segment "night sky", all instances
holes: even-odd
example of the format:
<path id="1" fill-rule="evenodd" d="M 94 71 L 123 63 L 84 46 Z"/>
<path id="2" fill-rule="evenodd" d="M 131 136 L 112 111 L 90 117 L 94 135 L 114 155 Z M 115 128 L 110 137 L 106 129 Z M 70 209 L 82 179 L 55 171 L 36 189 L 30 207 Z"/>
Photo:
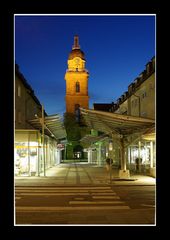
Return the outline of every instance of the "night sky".
<path id="1" fill-rule="evenodd" d="M 79 42 L 81 49 L 85 54 L 86 60 L 86 68 L 89 72 L 89 84 L 90 108 L 93 108 L 93 103 L 110 103 L 117 100 L 127 89 L 129 84 L 144 70 L 146 64 L 155 54 L 155 15 L 138 15 L 118 16 L 114 15 L 110 16 L 80 16 L 76 15 L 72 16 L 46 15 L 24 15 L 15 15 L 15 37 L 14 41 L 15 47 L 15 61 L 19 66 L 22 73 L 33 89 L 38 99 L 44 106 L 47 114 L 59 114 L 63 115 L 65 111 L 65 82 L 64 77 L 67 67 L 68 56 L 72 48 L 74 40 L 74 35 L 79 35 Z"/>

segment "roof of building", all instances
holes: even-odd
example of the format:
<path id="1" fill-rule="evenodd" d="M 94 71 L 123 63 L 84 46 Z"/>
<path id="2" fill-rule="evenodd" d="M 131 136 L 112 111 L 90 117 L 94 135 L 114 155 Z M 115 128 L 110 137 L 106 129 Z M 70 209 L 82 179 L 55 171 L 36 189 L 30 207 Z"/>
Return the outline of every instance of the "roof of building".
<path id="1" fill-rule="evenodd" d="M 149 71 L 146 71 L 146 69 L 142 72 L 140 73 L 138 77 L 135 78 L 133 82 L 130 83 L 128 87 L 128 91 L 124 92 L 117 100 L 116 102 L 112 102 L 112 104 L 110 104 L 112 107 L 113 111 L 116 111 L 119 107 L 119 105 L 123 103 L 125 101 L 133 94 L 137 91 L 140 85 L 152 75 L 155 71 L 155 63 L 154 65 L 155 60 L 155 56 L 153 56 L 151 60 L 146 64 L 146 67 L 149 63 L 149 66 L 150 64 Z M 108 111 L 112 108 L 110 107 L 109 109 L 109 103 L 101 104 L 102 103 L 96 104 L 95 102 L 94 106 L 94 110 Z"/>
<path id="2" fill-rule="evenodd" d="M 34 91 L 27 81 L 24 76 L 20 71 L 19 69 L 19 65 L 17 64 L 15 64 L 15 73 L 22 82 L 25 87 L 25 88 L 29 90 L 29 93 L 36 103 L 38 105 L 41 107 L 41 104 L 37 97 L 35 96 Z M 47 117 L 47 114 L 44 110 L 44 113 Z"/>
<path id="3" fill-rule="evenodd" d="M 70 60 L 76 57 L 80 57 L 81 59 L 85 60 L 85 56 L 84 52 L 80 49 L 72 49 L 72 50 L 69 55 L 68 59 Z"/>
<path id="4" fill-rule="evenodd" d="M 113 105 L 114 104 L 106 103 L 95 103 L 93 104 L 94 110 L 106 111 L 109 111 Z"/>
<path id="5" fill-rule="evenodd" d="M 145 81 L 155 72 L 155 68 L 154 64 L 153 64 L 155 60 L 155 56 L 153 56 L 151 60 L 152 61 L 149 61 L 146 65 L 146 67 L 149 63 L 150 67 L 148 73 L 145 68 L 141 73 L 140 73 L 138 77 L 136 77 L 132 83 L 128 86 L 128 91 L 124 98 L 120 98 L 120 102 L 119 99 L 117 100 L 118 104 L 120 104 L 124 102 L 125 100 L 136 92 L 141 84 Z"/>

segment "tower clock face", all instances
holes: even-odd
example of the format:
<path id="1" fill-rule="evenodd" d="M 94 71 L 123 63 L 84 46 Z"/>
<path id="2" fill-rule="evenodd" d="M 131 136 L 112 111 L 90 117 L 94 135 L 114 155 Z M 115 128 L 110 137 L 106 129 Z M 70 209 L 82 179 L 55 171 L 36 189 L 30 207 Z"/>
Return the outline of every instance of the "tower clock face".
<path id="1" fill-rule="evenodd" d="M 81 63 L 80 62 L 80 61 L 77 57 L 75 60 L 76 65 L 77 64 Z"/>

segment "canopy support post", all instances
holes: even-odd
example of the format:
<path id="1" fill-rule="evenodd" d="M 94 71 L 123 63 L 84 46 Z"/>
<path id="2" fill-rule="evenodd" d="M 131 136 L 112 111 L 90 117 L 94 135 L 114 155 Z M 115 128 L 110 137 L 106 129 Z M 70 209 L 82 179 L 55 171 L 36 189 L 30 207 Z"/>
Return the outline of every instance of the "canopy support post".
<path id="1" fill-rule="evenodd" d="M 121 134 L 120 142 L 121 150 L 121 169 L 119 171 L 119 177 L 125 179 L 130 178 L 130 174 L 129 170 L 126 169 L 126 162 L 125 151 L 125 147 L 124 138 Z"/>

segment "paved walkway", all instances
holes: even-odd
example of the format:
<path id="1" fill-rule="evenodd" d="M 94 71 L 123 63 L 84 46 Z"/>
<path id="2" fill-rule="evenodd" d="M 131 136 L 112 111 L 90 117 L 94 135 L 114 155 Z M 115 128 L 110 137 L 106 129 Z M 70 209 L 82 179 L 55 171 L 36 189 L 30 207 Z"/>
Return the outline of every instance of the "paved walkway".
<path id="1" fill-rule="evenodd" d="M 137 175 L 133 175 L 127 180 L 119 179 L 118 175 L 119 171 L 118 169 L 112 169 L 112 176 L 110 179 L 110 172 L 104 167 L 99 167 L 95 165 L 84 163 L 69 163 L 63 164 L 58 165 L 46 170 L 46 177 L 42 176 L 38 177 L 15 177 L 15 186 L 43 186 L 66 185 L 85 185 L 100 184 L 127 185 L 156 185 L 156 179 L 149 176 Z"/>

